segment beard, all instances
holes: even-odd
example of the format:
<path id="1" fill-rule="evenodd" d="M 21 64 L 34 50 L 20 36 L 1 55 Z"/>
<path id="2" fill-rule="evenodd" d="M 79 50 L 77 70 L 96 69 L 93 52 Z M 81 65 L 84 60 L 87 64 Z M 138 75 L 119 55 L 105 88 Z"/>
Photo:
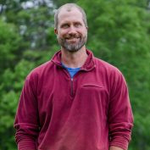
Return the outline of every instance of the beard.
<path id="1" fill-rule="evenodd" d="M 79 50 L 86 44 L 87 40 L 87 35 L 83 36 L 85 37 L 81 37 L 74 35 L 70 35 L 64 38 L 60 38 L 59 36 L 57 36 L 58 42 L 64 49 L 70 52 L 75 52 Z M 79 41 L 75 43 L 71 43 L 66 40 L 73 39 L 71 38 L 75 38 L 79 39 Z"/>

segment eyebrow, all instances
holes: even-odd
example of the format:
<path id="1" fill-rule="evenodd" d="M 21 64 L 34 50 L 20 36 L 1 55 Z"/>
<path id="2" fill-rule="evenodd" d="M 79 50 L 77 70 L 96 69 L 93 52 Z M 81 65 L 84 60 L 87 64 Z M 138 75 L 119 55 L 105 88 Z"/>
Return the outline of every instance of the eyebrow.
<path id="1" fill-rule="evenodd" d="M 71 23 L 68 22 L 64 22 L 66 23 L 63 23 L 59 26 L 69 25 Z M 81 24 L 81 25 L 83 24 L 79 21 L 75 21 L 75 22 L 72 23 L 75 24 Z"/>
<path id="2" fill-rule="evenodd" d="M 62 27 L 66 25 L 69 25 L 69 23 L 64 23 L 59 26 Z"/>

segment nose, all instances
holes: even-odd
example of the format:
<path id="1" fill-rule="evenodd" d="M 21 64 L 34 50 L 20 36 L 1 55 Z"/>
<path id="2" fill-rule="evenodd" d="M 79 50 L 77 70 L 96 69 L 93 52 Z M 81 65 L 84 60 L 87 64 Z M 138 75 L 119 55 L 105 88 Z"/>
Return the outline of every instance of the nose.
<path id="1" fill-rule="evenodd" d="M 69 33 L 70 34 L 76 34 L 77 32 L 75 27 L 74 26 L 70 26 Z"/>

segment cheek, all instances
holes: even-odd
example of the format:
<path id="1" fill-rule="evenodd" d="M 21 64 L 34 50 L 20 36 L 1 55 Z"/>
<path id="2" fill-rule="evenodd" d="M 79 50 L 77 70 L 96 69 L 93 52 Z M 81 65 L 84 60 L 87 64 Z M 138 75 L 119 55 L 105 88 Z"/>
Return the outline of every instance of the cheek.
<path id="1" fill-rule="evenodd" d="M 87 30 L 84 31 L 84 36 L 87 36 Z"/>
<path id="2" fill-rule="evenodd" d="M 80 33 L 82 35 L 87 35 L 87 29 L 83 29 L 83 28 L 79 30 L 78 29 L 78 33 Z"/>
<path id="3" fill-rule="evenodd" d="M 66 31 L 60 31 L 62 32 L 58 32 L 58 36 L 61 37 L 66 37 L 67 33 Z"/>

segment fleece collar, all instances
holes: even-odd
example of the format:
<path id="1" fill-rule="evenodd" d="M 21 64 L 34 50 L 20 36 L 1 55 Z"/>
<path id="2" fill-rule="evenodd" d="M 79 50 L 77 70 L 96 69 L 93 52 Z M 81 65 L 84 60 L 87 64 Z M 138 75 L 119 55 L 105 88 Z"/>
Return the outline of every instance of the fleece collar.
<path id="1" fill-rule="evenodd" d="M 94 58 L 93 54 L 90 50 L 86 50 L 86 51 L 88 55 L 88 56 L 84 64 L 81 68 L 80 70 L 89 71 L 93 69 L 94 68 L 95 68 Z M 53 56 L 52 61 L 53 63 L 59 67 L 62 67 L 61 62 L 61 51 L 59 51 Z"/>

